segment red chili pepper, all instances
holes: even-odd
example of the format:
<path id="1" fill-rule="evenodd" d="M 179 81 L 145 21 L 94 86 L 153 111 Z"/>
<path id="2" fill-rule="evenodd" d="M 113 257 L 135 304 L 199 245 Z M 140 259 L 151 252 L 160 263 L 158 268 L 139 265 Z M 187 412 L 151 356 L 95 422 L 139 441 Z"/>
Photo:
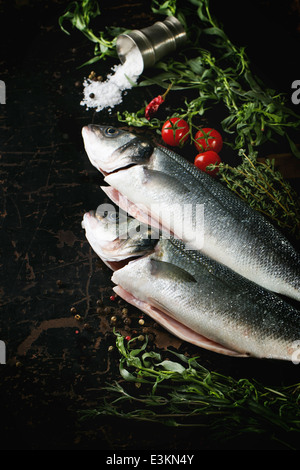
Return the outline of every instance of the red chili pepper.
<path id="1" fill-rule="evenodd" d="M 128 341 L 132 338 L 130 336 L 126 336 L 125 339 L 126 340 Z"/>
<path id="2" fill-rule="evenodd" d="M 159 95 L 156 97 L 146 106 L 145 111 L 145 116 L 147 120 L 150 120 L 151 116 L 156 113 L 159 107 L 164 101 L 163 97 L 160 95 Z"/>
<path id="3" fill-rule="evenodd" d="M 147 120 L 151 120 L 150 119 L 157 111 L 159 107 L 165 100 L 165 98 L 172 86 L 172 84 L 170 84 L 168 88 L 164 94 L 163 95 L 159 95 L 152 100 L 151 101 L 146 107 L 145 110 L 145 116 Z"/>

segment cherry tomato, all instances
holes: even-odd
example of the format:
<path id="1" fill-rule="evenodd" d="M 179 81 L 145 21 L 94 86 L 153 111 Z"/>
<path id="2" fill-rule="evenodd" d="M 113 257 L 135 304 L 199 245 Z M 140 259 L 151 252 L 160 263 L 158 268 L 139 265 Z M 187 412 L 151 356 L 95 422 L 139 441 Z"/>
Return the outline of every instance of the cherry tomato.
<path id="1" fill-rule="evenodd" d="M 218 154 L 214 151 L 209 150 L 199 154 L 195 157 L 194 164 L 201 170 L 206 172 L 212 176 L 215 176 L 218 171 L 218 170 L 217 166 L 215 169 L 211 170 L 206 169 L 206 167 L 210 164 L 217 164 L 221 162 L 221 159 Z"/>
<path id="2" fill-rule="evenodd" d="M 183 145 L 186 140 L 188 139 L 189 135 L 189 127 L 188 123 L 184 120 L 178 117 L 174 117 L 167 120 L 164 124 L 162 128 L 162 138 L 165 143 L 171 146 L 179 146 Z"/>
<path id="3" fill-rule="evenodd" d="M 210 128 L 204 128 L 200 130 L 195 134 L 195 141 L 196 139 L 195 145 L 197 149 L 201 152 L 208 150 L 211 150 L 219 153 L 222 148 L 223 144 L 223 140 L 221 134 L 217 130 Z"/>

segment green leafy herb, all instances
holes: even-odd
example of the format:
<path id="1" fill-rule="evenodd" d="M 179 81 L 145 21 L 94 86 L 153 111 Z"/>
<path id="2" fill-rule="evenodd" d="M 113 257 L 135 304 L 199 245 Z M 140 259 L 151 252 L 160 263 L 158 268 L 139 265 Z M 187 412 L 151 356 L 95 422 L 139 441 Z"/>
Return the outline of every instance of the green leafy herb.
<path id="1" fill-rule="evenodd" d="M 80 412 L 81 419 L 93 418 L 103 415 L 112 415 L 122 418 L 161 423 L 168 426 L 182 427 L 184 426 L 207 427 L 214 437 L 218 436 L 228 440 L 242 434 L 253 433 L 269 436 L 273 439 L 279 439 L 289 447 L 289 435 L 300 431 L 300 384 L 284 387 L 266 387 L 253 380 L 232 378 L 209 370 L 202 366 L 196 357 L 189 357 L 170 350 L 167 353 L 169 357 L 173 355 L 175 360 L 164 359 L 160 353 L 147 349 L 147 340 L 137 349 L 135 338 L 127 342 L 122 335 L 116 332 L 116 345 L 120 355 L 120 373 L 123 380 L 107 386 L 103 391 L 109 395 L 105 397 L 101 406 Z"/>
<path id="2" fill-rule="evenodd" d="M 119 122 L 125 122 L 128 126 L 141 127 L 148 126 L 152 128 L 156 129 L 160 128 L 160 122 L 158 119 L 154 118 L 148 121 L 145 116 L 144 110 L 142 109 L 137 112 L 133 112 L 131 113 L 126 110 L 122 113 L 118 112 L 117 114 Z"/>
<path id="3" fill-rule="evenodd" d="M 257 147 L 266 142 L 274 139 L 274 135 L 285 136 L 294 155 L 300 158 L 300 153 L 288 132 L 294 129 L 298 129 L 300 125 L 300 116 L 296 115 L 286 104 L 285 96 L 265 87 L 251 72 L 250 63 L 244 48 L 238 48 L 230 40 L 224 30 L 211 15 L 208 0 L 188 0 L 184 6 L 178 6 L 176 0 L 151 0 L 150 9 L 156 14 L 175 15 L 185 26 L 189 40 L 186 48 L 178 56 L 180 60 L 168 56 L 156 64 L 157 74 L 140 82 L 139 86 L 159 85 L 166 90 L 171 80 L 173 84 L 172 93 L 183 90 L 195 89 L 198 95 L 190 101 L 186 101 L 186 109 L 174 110 L 174 115 L 184 118 L 189 115 L 190 124 L 208 108 L 217 104 L 226 107 L 227 115 L 221 123 L 225 132 L 232 135 L 234 142 L 229 144 L 237 149 L 246 148 L 249 153 L 252 147 Z M 102 31 L 95 35 L 90 26 L 90 21 L 101 14 L 97 0 L 72 1 L 66 12 L 58 20 L 63 31 L 69 34 L 63 26 L 63 21 L 68 20 L 95 44 L 94 55 L 85 65 L 110 56 L 116 56 L 115 46 L 118 34 L 124 31 L 120 28 L 106 28 L 106 34 Z M 142 122 L 140 117 L 145 108 L 134 113 L 119 115 L 121 121 L 141 126 Z M 157 127 L 157 122 L 146 121 L 142 125 Z M 208 43 L 208 49 L 202 48 L 204 37 Z"/>
<path id="4" fill-rule="evenodd" d="M 82 65 L 83 66 L 89 65 L 101 59 L 104 59 L 108 56 L 117 57 L 116 48 L 116 41 L 117 37 L 120 33 L 125 31 L 124 29 L 112 27 L 110 28 L 106 28 L 106 38 L 104 31 L 100 31 L 97 36 L 90 26 L 90 22 L 95 18 L 101 14 L 98 2 L 97 0 L 82 0 L 80 1 L 74 1 L 70 3 L 65 13 L 59 17 L 59 24 L 61 28 L 66 34 L 70 34 L 63 25 L 66 20 L 70 21 L 71 25 L 79 30 L 91 41 L 95 43 L 94 52 L 94 57 L 93 57 Z"/>
<path id="5" fill-rule="evenodd" d="M 171 79 L 173 83 L 172 91 L 194 89 L 198 91 L 198 96 L 190 101 L 186 101 L 186 110 L 176 109 L 173 114 L 185 119 L 187 115 L 191 116 L 191 120 L 204 114 L 205 110 L 215 105 L 224 105 L 227 111 L 227 116 L 221 122 L 224 132 L 232 135 L 234 139 L 233 147 L 236 149 L 245 148 L 250 152 L 253 147 L 258 147 L 268 141 L 274 140 L 275 134 L 286 137 L 293 153 L 299 158 L 300 153 L 289 135 L 290 130 L 299 129 L 300 123 L 300 116 L 293 112 L 286 104 L 286 97 L 267 87 L 256 77 L 252 74 L 249 60 L 243 48 L 237 48 L 230 40 L 224 31 L 212 17 L 210 13 L 208 0 L 188 0 L 197 8 L 197 12 L 200 23 L 195 22 L 195 10 L 187 9 L 178 10 L 178 14 L 185 24 L 190 25 L 187 30 L 190 41 L 187 50 L 180 54 L 180 62 L 170 57 L 155 65 L 161 72 L 152 77 L 140 82 L 140 86 L 158 85 L 166 89 Z M 199 45 L 203 43 L 203 35 L 210 38 L 210 49 L 206 50 Z M 199 40 L 199 29 L 201 33 Z"/>
<path id="6" fill-rule="evenodd" d="M 170 16 L 175 16 L 176 12 L 176 6 L 177 0 L 168 0 L 161 2 L 163 1 L 157 0 L 152 0 L 151 8 L 154 13 L 162 15 Z"/>

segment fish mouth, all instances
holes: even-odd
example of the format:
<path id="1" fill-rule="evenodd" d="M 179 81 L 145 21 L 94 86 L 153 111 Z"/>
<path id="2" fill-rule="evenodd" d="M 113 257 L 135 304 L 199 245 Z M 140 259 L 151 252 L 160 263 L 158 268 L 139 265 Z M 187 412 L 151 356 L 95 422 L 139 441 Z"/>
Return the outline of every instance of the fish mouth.
<path id="1" fill-rule="evenodd" d="M 249 355 L 232 350 L 220 344 L 215 342 L 204 336 L 192 330 L 169 315 L 167 311 L 162 310 L 148 303 L 137 298 L 124 289 L 120 285 L 116 285 L 113 289 L 116 294 L 128 303 L 142 311 L 172 334 L 186 342 L 190 343 L 207 350 L 228 356 L 241 357 L 249 357 Z"/>
<path id="2" fill-rule="evenodd" d="M 139 165 L 135 163 L 129 163 L 121 167 L 115 168 L 109 171 L 105 170 L 99 166 L 97 168 L 101 173 L 105 177 L 111 174 L 114 174 L 119 172 L 120 171 L 130 168 L 134 166 L 135 166 Z"/>

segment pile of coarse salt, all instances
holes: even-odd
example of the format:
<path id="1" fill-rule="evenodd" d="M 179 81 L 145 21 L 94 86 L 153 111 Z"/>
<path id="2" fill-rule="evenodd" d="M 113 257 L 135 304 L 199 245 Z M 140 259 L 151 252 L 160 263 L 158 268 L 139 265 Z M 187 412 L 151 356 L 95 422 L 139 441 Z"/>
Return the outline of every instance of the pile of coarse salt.
<path id="1" fill-rule="evenodd" d="M 112 108 L 122 102 L 122 95 L 124 91 L 132 88 L 136 84 L 139 77 L 143 70 L 143 62 L 141 54 L 138 48 L 132 48 L 127 55 L 124 63 L 117 65 L 112 68 L 112 74 L 108 75 L 106 81 L 95 81 L 88 79 L 84 79 L 84 97 L 80 104 L 88 108 L 96 108 L 96 112 L 106 108 Z"/>

